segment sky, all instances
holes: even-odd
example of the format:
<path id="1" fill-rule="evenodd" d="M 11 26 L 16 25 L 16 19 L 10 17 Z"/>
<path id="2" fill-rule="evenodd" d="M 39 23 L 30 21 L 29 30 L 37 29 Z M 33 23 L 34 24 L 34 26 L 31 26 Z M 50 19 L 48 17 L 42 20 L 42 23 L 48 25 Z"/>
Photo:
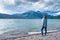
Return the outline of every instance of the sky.
<path id="1" fill-rule="evenodd" d="M 57 12 L 51 15 L 60 15 L 60 0 L 0 0 L 0 13 L 9 14 L 21 13 L 26 12 L 31 10 L 34 11 L 42 11 L 40 12 L 46 11 Z"/>

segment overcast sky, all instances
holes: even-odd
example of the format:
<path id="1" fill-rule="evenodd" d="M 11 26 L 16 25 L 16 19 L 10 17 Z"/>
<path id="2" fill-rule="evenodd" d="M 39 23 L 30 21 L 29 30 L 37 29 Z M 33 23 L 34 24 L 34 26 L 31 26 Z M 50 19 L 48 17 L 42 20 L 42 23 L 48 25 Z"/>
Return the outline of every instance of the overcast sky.
<path id="1" fill-rule="evenodd" d="M 0 0 L 0 13 L 12 14 L 16 13 L 20 13 L 32 10 L 35 11 L 49 11 L 58 12 L 54 14 L 59 15 L 60 13 L 60 0 Z"/>

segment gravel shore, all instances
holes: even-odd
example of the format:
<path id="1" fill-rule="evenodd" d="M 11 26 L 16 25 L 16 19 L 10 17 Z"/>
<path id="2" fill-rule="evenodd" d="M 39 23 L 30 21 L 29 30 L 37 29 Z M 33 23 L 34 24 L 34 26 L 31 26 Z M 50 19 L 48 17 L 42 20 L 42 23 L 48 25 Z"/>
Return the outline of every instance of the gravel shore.
<path id="1" fill-rule="evenodd" d="M 60 31 L 55 31 L 57 32 L 48 32 L 46 36 L 44 34 L 43 36 L 40 34 L 29 34 L 31 35 L 27 34 L 23 36 L 20 36 L 20 34 L 14 34 L 16 35 L 11 34 L 11 35 L 6 34 L 4 35 L 0 35 L 0 40 L 60 40 Z"/>

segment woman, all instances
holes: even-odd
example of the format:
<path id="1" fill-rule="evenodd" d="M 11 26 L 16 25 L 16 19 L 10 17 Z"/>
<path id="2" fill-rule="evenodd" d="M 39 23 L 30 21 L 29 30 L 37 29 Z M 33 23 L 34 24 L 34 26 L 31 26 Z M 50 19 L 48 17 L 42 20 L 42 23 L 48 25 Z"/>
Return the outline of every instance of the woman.
<path id="1" fill-rule="evenodd" d="M 43 36 L 43 29 L 45 29 L 45 36 L 47 32 L 47 19 L 46 14 L 44 14 L 42 20 L 42 24 L 41 33 Z"/>

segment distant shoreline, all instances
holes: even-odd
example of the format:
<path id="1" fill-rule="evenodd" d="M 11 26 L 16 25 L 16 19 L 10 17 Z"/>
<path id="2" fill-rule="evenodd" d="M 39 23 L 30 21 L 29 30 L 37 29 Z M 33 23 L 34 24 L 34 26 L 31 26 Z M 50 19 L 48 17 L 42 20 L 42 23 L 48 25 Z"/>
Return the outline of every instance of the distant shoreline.
<path id="1" fill-rule="evenodd" d="M 29 19 L 27 18 L 0 18 L 1 19 Z M 39 19 L 39 18 L 28 18 L 31 19 Z M 60 19 L 60 18 L 52 18 L 54 19 Z M 43 18 L 40 18 L 40 20 L 41 19 Z M 47 18 L 50 19 L 51 19 L 51 18 Z"/>

